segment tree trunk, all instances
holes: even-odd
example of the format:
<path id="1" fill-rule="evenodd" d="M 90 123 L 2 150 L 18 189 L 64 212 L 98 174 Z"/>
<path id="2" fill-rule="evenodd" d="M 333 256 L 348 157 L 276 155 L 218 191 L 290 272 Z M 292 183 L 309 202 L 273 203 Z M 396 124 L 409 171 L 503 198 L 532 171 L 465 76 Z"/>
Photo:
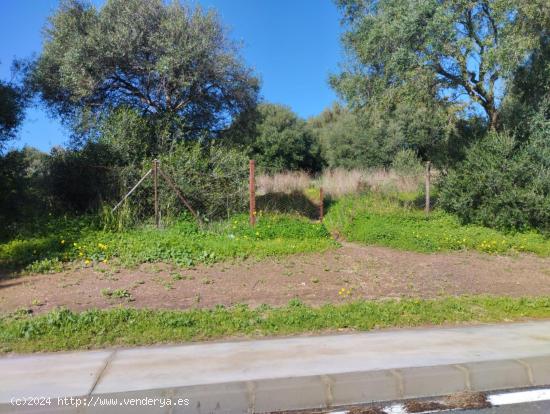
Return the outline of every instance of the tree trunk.
<path id="1" fill-rule="evenodd" d="M 494 108 L 493 108 L 488 112 L 489 118 L 489 126 L 491 130 L 495 130 L 495 132 L 498 128 L 499 120 L 499 115 L 498 111 Z"/>

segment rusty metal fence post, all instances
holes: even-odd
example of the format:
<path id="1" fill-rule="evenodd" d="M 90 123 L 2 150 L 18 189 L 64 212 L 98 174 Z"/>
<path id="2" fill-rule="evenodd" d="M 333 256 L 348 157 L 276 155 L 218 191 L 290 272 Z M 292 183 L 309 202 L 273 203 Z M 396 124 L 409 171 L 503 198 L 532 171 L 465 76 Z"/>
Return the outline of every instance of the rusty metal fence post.
<path id="1" fill-rule="evenodd" d="M 425 212 L 427 215 L 430 211 L 430 191 L 431 169 L 431 162 L 427 160 L 426 165 L 425 186 Z"/>
<path id="2" fill-rule="evenodd" d="M 153 173 L 154 189 L 154 202 L 155 224 L 158 229 L 160 226 L 159 204 L 158 193 L 158 160 L 154 158 L 152 169 Z"/>
<path id="3" fill-rule="evenodd" d="M 249 215 L 250 225 L 254 226 L 256 222 L 255 189 L 255 160 L 249 160 Z"/>
<path id="4" fill-rule="evenodd" d="M 319 218 L 320 222 L 323 222 L 324 214 L 324 196 L 323 187 L 320 187 L 319 192 L 319 198 L 320 196 L 319 205 Z"/>

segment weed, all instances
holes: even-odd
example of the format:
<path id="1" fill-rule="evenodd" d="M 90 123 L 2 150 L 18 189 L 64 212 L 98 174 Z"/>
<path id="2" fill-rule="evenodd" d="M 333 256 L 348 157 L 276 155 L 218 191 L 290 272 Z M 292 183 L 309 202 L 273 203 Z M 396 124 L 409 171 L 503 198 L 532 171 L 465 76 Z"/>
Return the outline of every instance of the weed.
<path id="1" fill-rule="evenodd" d="M 175 272 L 170 273 L 171 276 L 174 281 L 185 280 L 186 278 L 185 276 L 181 275 L 182 274 Z"/>
<path id="2" fill-rule="evenodd" d="M 211 224 L 205 229 L 199 229 L 195 223 L 187 220 L 180 221 L 163 230 L 146 227 L 116 233 L 97 229 L 86 218 L 63 221 L 58 228 L 46 225 L 47 231 L 15 239 L 0 245 L 0 267 L 10 269 L 26 268 L 31 272 L 53 272 L 60 271 L 64 262 L 78 261 L 88 267 L 106 264 L 114 260 L 121 266 L 136 266 L 142 263 L 166 262 L 189 268 L 200 263 L 209 264 L 229 259 L 240 259 L 248 257 L 263 258 L 269 256 L 281 256 L 295 253 L 321 251 L 337 246 L 323 225 L 298 216 L 275 214 L 258 216 L 258 224 L 253 228 L 249 225 L 247 215 L 241 214 L 224 221 Z M 160 268 L 154 264 L 151 270 L 160 272 Z"/>
<path id="3" fill-rule="evenodd" d="M 123 289 L 119 288 L 119 289 L 112 290 L 108 288 L 106 288 L 101 290 L 101 294 L 105 297 L 111 299 L 111 298 L 124 299 L 130 299 L 132 298 L 131 294 L 127 289 Z"/>
<path id="4" fill-rule="evenodd" d="M 353 293 L 353 287 L 347 288 L 344 287 L 340 289 L 338 293 L 340 297 L 345 298 L 350 297 Z"/>
<path id="5" fill-rule="evenodd" d="M 54 273 L 61 272 L 63 268 L 63 263 L 57 258 L 55 257 L 51 259 L 47 258 L 35 261 L 26 267 L 25 271 L 29 273 Z"/>

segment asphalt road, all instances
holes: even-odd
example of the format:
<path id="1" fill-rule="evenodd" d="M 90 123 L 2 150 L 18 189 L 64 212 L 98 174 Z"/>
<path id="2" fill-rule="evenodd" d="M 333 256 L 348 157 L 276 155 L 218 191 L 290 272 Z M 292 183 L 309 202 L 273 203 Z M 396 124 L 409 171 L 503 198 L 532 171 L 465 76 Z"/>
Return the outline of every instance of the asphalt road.
<path id="1" fill-rule="evenodd" d="M 544 401 L 540 402 L 518 404 L 514 404 L 498 407 L 494 407 L 486 409 L 480 410 L 469 410 L 456 412 L 462 414 L 546 414 L 550 413 L 550 401 Z"/>

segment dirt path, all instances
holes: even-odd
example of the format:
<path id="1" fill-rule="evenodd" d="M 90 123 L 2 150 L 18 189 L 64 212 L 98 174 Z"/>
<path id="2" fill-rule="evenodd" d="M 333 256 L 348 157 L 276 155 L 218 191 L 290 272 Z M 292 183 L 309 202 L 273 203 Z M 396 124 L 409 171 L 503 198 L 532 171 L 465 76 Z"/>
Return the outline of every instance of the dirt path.
<path id="1" fill-rule="evenodd" d="M 345 243 L 342 248 L 320 254 L 308 254 L 258 261 L 251 260 L 198 267 L 194 269 L 181 269 L 165 264 L 146 264 L 137 269 L 114 271 L 106 267 L 68 271 L 59 274 L 33 275 L 16 278 L 0 278 L 0 314 L 24 307 L 39 313 L 57 306 L 64 306 L 76 311 L 94 307 L 105 308 L 123 304 L 136 307 L 169 308 L 209 307 L 219 304 L 228 305 L 237 303 L 281 305 L 296 297 L 312 305 L 358 299 L 413 297 L 432 298 L 440 296 L 467 294 L 487 294 L 520 296 L 550 295 L 550 258 L 541 258 L 530 255 L 510 256 L 498 256 L 468 252 L 426 254 L 399 251 L 383 247 L 363 246 Z M 129 294 L 130 298 L 107 294 L 112 291 L 121 288 L 121 296 Z"/>

